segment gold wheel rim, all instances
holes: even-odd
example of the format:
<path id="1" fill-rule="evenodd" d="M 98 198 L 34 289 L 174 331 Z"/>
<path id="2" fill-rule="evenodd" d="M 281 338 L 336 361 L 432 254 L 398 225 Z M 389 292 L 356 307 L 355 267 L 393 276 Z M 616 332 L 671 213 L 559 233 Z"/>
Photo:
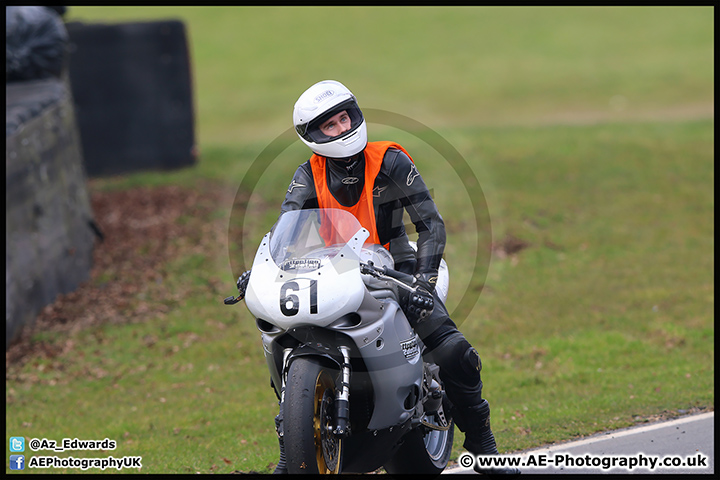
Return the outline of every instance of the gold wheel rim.
<path id="1" fill-rule="evenodd" d="M 332 392 L 334 388 L 334 382 L 328 373 L 323 370 L 318 375 L 316 380 L 314 414 L 314 424 L 316 459 L 319 473 L 324 474 L 335 474 L 339 473 L 340 467 L 340 463 L 339 459 L 341 451 L 342 442 L 332 434 L 332 426 L 331 422 L 332 416 L 327 414 L 325 410 L 334 404 L 326 397 L 326 392 Z M 326 459 L 326 452 L 332 458 Z"/>

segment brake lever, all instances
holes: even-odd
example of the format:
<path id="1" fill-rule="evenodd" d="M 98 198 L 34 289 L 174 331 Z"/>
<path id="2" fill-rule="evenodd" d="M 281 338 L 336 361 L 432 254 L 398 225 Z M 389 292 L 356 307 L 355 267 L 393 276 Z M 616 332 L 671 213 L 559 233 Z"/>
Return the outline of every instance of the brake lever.
<path id="1" fill-rule="evenodd" d="M 417 288 L 409 285 L 408 284 L 389 275 L 384 271 L 387 267 L 383 267 L 383 269 L 379 269 L 375 267 L 372 261 L 368 261 L 367 264 L 361 262 L 361 273 L 366 274 L 378 279 L 391 282 L 404 289 L 411 292 L 416 292 Z"/>
<path id="2" fill-rule="evenodd" d="M 360 262 L 361 272 L 363 274 L 369 275 L 375 278 L 381 278 L 381 274 L 377 268 L 374 265 L 372 261 L 368 261 L 368 263 L 364 263 Z"/>
<path id="3" fill-rule="evenodd" d="M 233 305 L 243 300 L 244 296 L 239 296 L 237 297 L 231 296 L 224 298 L 224 304 L 227 305 Z"/>

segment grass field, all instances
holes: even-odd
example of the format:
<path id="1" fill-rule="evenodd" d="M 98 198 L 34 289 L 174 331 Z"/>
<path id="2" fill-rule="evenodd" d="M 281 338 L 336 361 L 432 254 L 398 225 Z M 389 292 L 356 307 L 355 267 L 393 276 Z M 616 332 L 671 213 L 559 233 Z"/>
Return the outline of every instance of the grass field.
<path id="1" fill-rule="evenodd" d="M 73 334 L 74 350 L 50 360 L 40 355 L 16 369 L 9 365 L 6 383 L 6 437 L 112 439 L 119 442 L 114 452 L 72 452 L 72 456 L 143 456 L 143 473 L 187 473 L 270 472 L 278 457 L 273 418 L 277 410 L 254 321 L 243 305 L 224 307 L 220 299 L 233 293 L 235 269 L 250 265 L 256 243 L 273 222 L 293 171 L 309 154 L 297 140 L 275 156 L 257 181 L 245 215 L 232 210 L 234 194 L 265 148 L 288 133 L 293 103 L 306 87 L 326 77 L 343 81 L 357 96 L 361 107 L 399 114 L 426 126 L 456 148 L 481 184 L 482 196 L 467 191 L 463 180 L 434 148 L 429 131 L 370 122 L 370 140 L 395 139 L 409 150 L 430 187 L 449 230 L 446 257 L 452 273 L 449 306 L 465 335 L 481 351 L 485 395 L 492 404 L 494 432 L 501 451 L 508 452 L 699 410 L 714 410 L 714 11 L 711 7 L 615 8 L 343 7 L 69 7 L 68 20 L 100 22 L 178 18 L 186 23 L 191 44 L 200 162 L 191 169 L 92 180 L 93 192 L 168 185 L 228 192 L 206 218 L 216 236 L 161 267 L 168 288 L 182 292 L 182 299 L 168 303 L 166 313 L 131 323 L 108 323 Z M 233 249 L 229 260 L 226 233 L 242 218 L 243 250 Z M 486 204 L 487 224 L 478 225 L 471 210 Z M 61 343 L 69 338 L 37 333 L 36 342 Z M 492 257 L 476 256 L 477 246 L 493 241 Z M 153 286 L 142 290 L 142 301 L 152 302 Z M 480 293 L 470 303 L 460 301 L 467 291 Z M 457 433 L 454 458 L 461 452 L 462 434 Z M 473 267 L 475 262 L 487 263 L 479 277 Z M 501 248 L 510 242 L 520 246 L 516 251 Z"/>

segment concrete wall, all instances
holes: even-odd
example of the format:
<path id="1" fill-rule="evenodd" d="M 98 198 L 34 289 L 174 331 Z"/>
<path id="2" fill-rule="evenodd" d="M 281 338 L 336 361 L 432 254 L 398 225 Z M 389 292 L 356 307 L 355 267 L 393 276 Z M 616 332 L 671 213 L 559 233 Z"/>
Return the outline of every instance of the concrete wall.
<path id="1" fill-rule="evenodd" d="M 44 307 L 55 300 L 57 295 L 75 290 L 79 284 L 89 278 L 95 234 L 90 226 L 92 215 L 71 93 L 65 81 L 57 79 L 48 79 L 6 84 L 6 349 L 23 324 L 31 322 Z"/>

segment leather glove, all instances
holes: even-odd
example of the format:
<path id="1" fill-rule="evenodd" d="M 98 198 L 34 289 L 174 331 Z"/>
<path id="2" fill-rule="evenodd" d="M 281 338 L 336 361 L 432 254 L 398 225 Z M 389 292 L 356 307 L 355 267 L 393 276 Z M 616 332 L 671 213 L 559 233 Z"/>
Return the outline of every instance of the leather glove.
<path id="1" fill-rule="evenodd" d="M 243 299 L 245 296 L 247 287 L 251 272 L 251 270 L 248 270 L 241 275 L 238 279 L 236 284 L 238 289 L 239 294 L 238 297 Z"/>
<path id="2" fill-rule="evenodd" d="M 416 274 L 414 284 L 416 291 L 409 294 L 408 298 L 406 311 L 410 319 L 417 321 L 425 318 L 431 314 L 434 308 L 434 299 L 433 294 L 435 285 L 429 282 L 433 277 L 436 279 L 437 275 L 421 274 Z"/>

